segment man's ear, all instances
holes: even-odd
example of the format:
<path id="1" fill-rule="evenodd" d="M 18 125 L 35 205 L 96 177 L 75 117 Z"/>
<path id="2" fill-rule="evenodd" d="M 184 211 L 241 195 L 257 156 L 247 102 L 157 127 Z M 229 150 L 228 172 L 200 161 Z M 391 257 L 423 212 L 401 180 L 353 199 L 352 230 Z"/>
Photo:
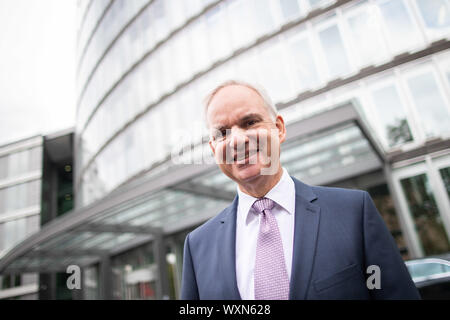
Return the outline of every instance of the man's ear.
<path id="1" fill-rule="evenodd" d="M 286 129 L 283 117 L 280 115 L 278 115 L 276 119 L 276 123 L 275 123 L 279 131 L 279 139 L 280 143 L 283 143 L 286 139 Z"/>
<path id="2" fill-rule="evenodd" d="M 212 151 L 213 155 L 215 155 L 215 148 L 211 138 L 209 140 L 209 145 Z"/>

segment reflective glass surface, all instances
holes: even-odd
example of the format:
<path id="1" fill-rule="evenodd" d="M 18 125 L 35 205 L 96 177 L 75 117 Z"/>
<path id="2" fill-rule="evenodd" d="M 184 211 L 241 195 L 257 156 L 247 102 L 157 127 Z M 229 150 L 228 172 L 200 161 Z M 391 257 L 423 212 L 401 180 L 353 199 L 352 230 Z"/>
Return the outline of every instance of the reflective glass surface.
<path id="1" fill-rule="evenodd" d="M 386 30 L 388 37 L 389 46 L 394 53 L 401 52 L 413 48 L 422 42 L 421 36 L 413 22 L 412 18 L 404 0 L 390 0 L 388 1 L 382 0 L 378 2 L 381 13 L 386 26 Z"/>
<path id="2" fill-rule="evenodd" d="M 384 43 L 381 32 L 382 32 L 376 9 L 372 6 L 365 6 L 361 11 L 361 9 L 347 16 L 347 22 L 349 26 L 352 43 L 357 55 L 359 65 L 363 66 L 378 62 L 386 57 L 387 52 Z"/>
<path id="3" fill-rule="evenodd" d="M 354 171 L 351 174 L 356 174 L 357 167 L 354 164 L 362 162 L 380 164 L 375 154 L 357 126 L 350 126 L 335 130 L 329 132 L 307 140 L 299 140 L 285 145 L 281 157 L 281 161 L 288 171 L 292 175 L 304 182 L 312 184 L 321 184 L 327 181 L 331 181 L 341 179 L 347 174 L 346 170 Z"/>
<path id="4" fill-rule="evenodd" d="M 303 91 L 317 87 L 319 83 L 319 77 L 314 56 L 309 39 L 305 36 L 306 37 L 298 38 L 291 42 L 290 46 L 290 50 L 292 61 L 292 65 L 295 66 L 295 74 L 298 78 L 299 87 Z"/>
<path id="5" fill-rule="evenodd" d="M 408 206 L 424 251 L 425 255 L 429 255 L 443 253 L 450 250 L 450 245 L 439 210 L 436 204 L 435 197 L 428 178 L 426 174 L 419 175 L 401 180 L 402 187 L 407 200 Z"/>
<path id="6" fill-rule="evenodd" d="M 372 95 L 380 121 L 382 126 L 383 134 L 390 147 L 407 142 L 412 141 L 412 137 L 402 101 L 400 100 L 397 89 L 393 84 L 373 91 L 372 90 Z"/>
<path id="7" fill-rule="evenodd" d="M 328 74 L 331 79 L 341 76 L 349 72 L 350 68 L 347 55 L 343 44 L 341 35 L 339 29 L 337 25 L 333 25 L 319 32 L 319 36 L 320 40 L 326 60 L 328 68 Z"/>
<path id="8" fill-rule="evenodd" d="M 412 97 L 426 134 L 428 136 L 434 136 L 444 132 L 448 132 L 450 129 L 450 117 L 447 103 L 445 102 L 442 94 L 432 73 L 424 73 L 412 77 L 408 79 L 408 83 Z"/>
<path id="9" fill-rule="evenodd" d="M 438 37 L 450 33 L 450 0 L 415 0 L 418 7 L 424 23 L 426 32 L 431 39 L 434 39 Z"/>
<path id="10" fill-rule="evenodd" d="M 291 19 L 296 17 L 300 15 L 301 10 L 299 4 L 297 0 L 280 0 L 280 4 L 282 11 L 281 9 L 284 18 L 287 19 Z"/>
<path id="11" fill-rule="evenodd" d="M 450 198 L 450 167 L 446 167 L 448 168 L 443 168 L 439 170 L 445 187 L 447 192 L 448 197 Z"/>

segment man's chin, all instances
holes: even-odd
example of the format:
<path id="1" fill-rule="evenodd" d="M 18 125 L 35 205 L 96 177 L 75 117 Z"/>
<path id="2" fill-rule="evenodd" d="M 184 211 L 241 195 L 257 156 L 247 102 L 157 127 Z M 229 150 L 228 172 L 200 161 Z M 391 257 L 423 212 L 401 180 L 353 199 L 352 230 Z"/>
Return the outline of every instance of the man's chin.
<path id="1" fill-rule="evenodd" d="M 235 167 L 236 177 L 241 181 L 245 182 L 249 182 L 261 176 L 261 170 L 260 166 L 256 164 L 252 164 L 252 165 L 239 166 Z"/>

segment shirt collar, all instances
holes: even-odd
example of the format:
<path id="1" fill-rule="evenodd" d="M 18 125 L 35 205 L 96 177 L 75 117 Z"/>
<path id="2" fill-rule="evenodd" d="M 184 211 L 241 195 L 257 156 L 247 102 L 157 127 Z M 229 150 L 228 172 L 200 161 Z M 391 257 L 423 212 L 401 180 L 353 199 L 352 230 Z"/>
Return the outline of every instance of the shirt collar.
<path id="1" fill-rule="evenodd" d="M 295 185 L 292 179 L 285 168 L 283 168 L 283 173 L 280 181 L 264 196 L 274 201 L 278 205 L 282 207 L 290 214 L 294 214 L 295 210 Z M 238 212 L 241 214 L 237 216 L 241 221 L 245 221 L 245 224 L 248 224 L 256 215 L 249 213 L 253 213 L 254 209 L 252 207 L 253 203 L 258 199 L 245 193 L 240 190 L 239 186 L 237 186 L 237 190 L 239 198 L 238 207 Z"/>

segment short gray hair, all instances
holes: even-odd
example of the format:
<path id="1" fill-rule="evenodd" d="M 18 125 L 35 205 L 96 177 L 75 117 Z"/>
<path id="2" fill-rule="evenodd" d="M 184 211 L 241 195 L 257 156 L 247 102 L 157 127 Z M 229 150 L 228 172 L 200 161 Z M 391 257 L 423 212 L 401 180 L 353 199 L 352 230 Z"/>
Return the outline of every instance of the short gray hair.
<path id="1" fill-rule="evenodd" d="M 205 107 L 204 111 L 205 117 L 206 122 L 208 122 L 207 116 L 208 108 L 212 100 L 217 93 L 222 89 L 226 87 L 235 85 L 239 86 L 243 86 L 248 88 L 256 92 L 262 99 L 266 108 L 268 109 L 270 115 L 272 116 L 273 120 L 275 120 L 278 114 L 277 108 L 273 103 L 269 96 L 266 92 L 266 90 L 259 85 L 251 84 L 247 82 L 239 80 L 228 80 L 223 82 L 217 86 L 205 97 L 204 102 Z"/>

